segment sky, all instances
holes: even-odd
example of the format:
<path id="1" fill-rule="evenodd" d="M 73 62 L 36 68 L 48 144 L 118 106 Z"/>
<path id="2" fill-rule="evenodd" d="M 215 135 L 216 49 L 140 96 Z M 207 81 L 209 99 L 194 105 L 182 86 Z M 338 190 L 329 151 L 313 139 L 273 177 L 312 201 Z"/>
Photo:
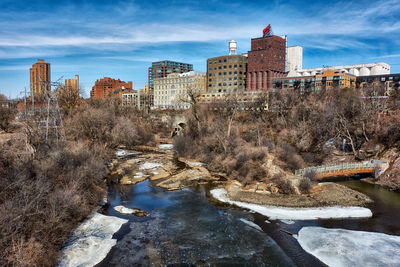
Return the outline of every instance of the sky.
<path id="1" fill-rule="evenodd" d="M 299 45 L 303 47 L 303 68 L 381 62 L 391 64 L 391 73 L 400 73 L 400 0 L 368 1 L 326 1 L 322 0 L 284 1 L 219 0 L 213 1 L 170 0 L 166 1 L 72 0 L 68 1 L 38 0 L 0 0 L 0 93 L 12 98 L 22 97 L 25 86 L 29 92 L 29 69 L 39 58 L 51 63 L 51 81 L 73 78 L 76 73 L 80 76 L 80 84 L 87 98 L 95 81 L 103 77 L 110 77 L 127 81 L 133 81 L 134 89 L 142 88 L 147 82 L 148 68 L 153 61 L 170 60 L 194 64 L 194 70 L 205 71 L 207 58 L 228 54 L 228 43 L 232 38 L 238 42 L 238 53 L 246 53 L 250 48 L 250 39 L 261 36 L 264 27 L 271 23 L 274 35 L 287 35 L 289 46 Z"/>

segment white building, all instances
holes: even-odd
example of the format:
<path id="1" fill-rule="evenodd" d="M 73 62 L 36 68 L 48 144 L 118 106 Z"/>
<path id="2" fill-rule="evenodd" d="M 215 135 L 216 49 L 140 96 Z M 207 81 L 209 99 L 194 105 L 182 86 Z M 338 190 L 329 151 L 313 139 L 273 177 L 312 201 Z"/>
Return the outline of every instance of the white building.
<path id="1" fill-rule="evenodd" d="M 122 105 L 125 106 L 130 106 L 134 107 L 138 109 L 142 109 L 146 107 L 149 103 L 149 97 L 150 97 L 144 89 L 139 89 L 139 90 L 132 92 L 130 92 L 122 93 L 121 98 L 122 96 Z"/>
<path id="2" fill-rule="evenodd" d="M 357 76 L 362 76 L 379 75 L 390 74 L 390 65 L 386 63 L 381 62 L 379 63 L 373 63 L 353 65 L 334 66 L 317 68 L 305 69 L 298 70 L 288 74 L 288 77 L 305 76 L 315 75 L 317 73 L 321 73 L 326 70 L 332 70 L 343 71 L 351 74 Z"/>
<path id="3" fill-rule="evenodd" d="M 289 72 L 288 76 L 291 75 L 295 75 L 297 70 L 301 70 L 302 68 L 302 62 L 303 48 L 300 46 L 293 46 L 287 48 L 286 63 L 286 71 Z"/>
<path id="4" fill-rule="evenodd" d="M 173 73 L 164 78 L 154 79 L 154 108 L 162 108 L 181 109 L 185 109 L 190 107 L 187 94 L 187 90 L 190 88 L 195 90 L 201 93 L 205 92 L 206 86 L 206 73 L 203 72 L 193 71 L 182 73 L 183 74 Z"/>
<path id="5" fill-rule="evenodd" d="M 334 66 L 316 68 L 304 69 L 302 68 L 303 50 L 302 46 L 293 46 L 291 47 L 287 47 L 286 62 L 286 72 L 288 72 L 287 78 L 288 77 L 309 76 L 313 76 L 324 71 L 328 70 L 332 70 L 349 73 L 355 76 L 360 76 L 381 75 L 390 74 L 390 65 L 386 63 L 381 62 L 377 63 L 373 63 L 352 65 Z"/>

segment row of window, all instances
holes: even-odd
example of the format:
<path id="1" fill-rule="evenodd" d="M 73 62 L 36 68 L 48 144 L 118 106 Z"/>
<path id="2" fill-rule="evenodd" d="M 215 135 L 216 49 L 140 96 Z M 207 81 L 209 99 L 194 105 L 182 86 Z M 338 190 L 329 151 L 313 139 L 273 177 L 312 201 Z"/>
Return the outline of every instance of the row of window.
<path id="1" fill-rule="evenodd" d="M 237 72 L 239 71 L 231 71 L 229 72 L 219 72 L 218 74 L 219 76 L 224 75 L 228 75 L 237 74 L 239 73 L 240 75 L 244 73 L 241 71 Z M 213 73 L 209 73 L 209 77 L 213 76 Z M 217 76 L 217 73 L 214 73 L 214 76 Z"/>
<path id="2" fill-rule="evenodd" d="M 232 68 L 237 68 L 238 66 L 236 63 L 235 65 L 231 65 L 227 66 L 227 65 L 222 66 L 218 66 L 218 69 L 223 69 L 221 68 L 225 69 L 230 68 L 234 67 Z M 217 70 L 217 67 L 211 68 L 213 67 L 209 67 L 209 70 Z M 242 68 L 242 65 L 239 65 L 239 68 Z"/>
<path id="3" fill-rule="evenodd" d="M 212 61 L 214 60 L 210 60 L 209 59 L 208 64 L 215 64 L 225 62 L 223 63 L 230 62 L 244 62 L 244 59 L 242 58 L 235 57 L 233 58 L 229 58 L 227 61 L 227 58 L 216 60 Z"/>
<path id="4" fill-rule="evenodd" d="M 236 82 L 232 83 L 218 83 L 218 86 L 215 82 L 214 84 L 209 84 L 209 87 L 215 87 L 219 86 L 217 87 L 226 86 L 233 86 L 231 85 L 237 86 L 237 85 L 241 86 L 244 84 L 241 82 Z"/>
<path id="5" fill-rule="evenodd" d="M 228 78 L 224 77 L 222 80 L 222 78 L 216 79 L 218 78 L 212 79 L 207 80 L 210 82 L 215 81 L 215 82 L 218 81 L 225 81 L 230 80 L 228 81 L 234 80 L 238 80 L 238 77 L 232 77 L 234 78 L 230 77 Z M 239 77 L 239 80 L 243 80 L 243 78 L 241 77 Z"/>

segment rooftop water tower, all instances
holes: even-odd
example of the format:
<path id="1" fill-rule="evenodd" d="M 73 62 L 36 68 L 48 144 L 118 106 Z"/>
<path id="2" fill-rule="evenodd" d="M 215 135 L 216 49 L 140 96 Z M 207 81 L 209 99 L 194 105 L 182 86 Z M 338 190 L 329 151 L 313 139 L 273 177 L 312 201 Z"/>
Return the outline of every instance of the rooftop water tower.
<path id="1" fill-rule="evenodd" d="M 237 42 L 235 40 L 231 40 L 229 43 L 229 55 L 233 55 L 231 54 L 236 55 L 237 53 Z"/>

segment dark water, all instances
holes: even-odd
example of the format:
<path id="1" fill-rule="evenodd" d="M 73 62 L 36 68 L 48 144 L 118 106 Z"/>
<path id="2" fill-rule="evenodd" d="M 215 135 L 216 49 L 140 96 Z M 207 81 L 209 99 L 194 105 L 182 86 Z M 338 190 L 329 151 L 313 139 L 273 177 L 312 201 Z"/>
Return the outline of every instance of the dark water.
<path id="1" fill-rule="evenodd" d="M 128 219 L 129 223 L 122 228 L 116 235 L 118 242 L 105 259 L 99 266 L 142 266 L 152 265 L 189 266 L 193 265 L 202 266 L 325 266 L 321 262 L 304 251 L 299 245 L 296 239 L 283 230 L 296 234 L 304 226 L 318 226 L 330 228 L 340 228 L 400 235 L 400 194 L 388 191 L 376 186 L 360 181 L 350 180 L 339 183 L 364 193 L 375 201 L 368 206 L 372 211 L 374 217 L 366 219 L 349 219 L 296 221 L 292 224 L 286 224 L 278 220 L 265 222 L 268 218 L 264 216 L 218 203 L 208 196 L 209 187 L 199 187 L 169 192 L 155 186 L 150 181 L 145 181 L 136 185 L 111 185 L 109 189 L 107 214 Z M 131 208 L 139 208 L 149 212 L 150 216 L 141 218 L 131 215 L 122 215 L 112 210 L 116 205 L 121 205 Z M 254 222 L 262 228 L 262 232 L 243 223 L 240 219 L 244 219 Z"/>

